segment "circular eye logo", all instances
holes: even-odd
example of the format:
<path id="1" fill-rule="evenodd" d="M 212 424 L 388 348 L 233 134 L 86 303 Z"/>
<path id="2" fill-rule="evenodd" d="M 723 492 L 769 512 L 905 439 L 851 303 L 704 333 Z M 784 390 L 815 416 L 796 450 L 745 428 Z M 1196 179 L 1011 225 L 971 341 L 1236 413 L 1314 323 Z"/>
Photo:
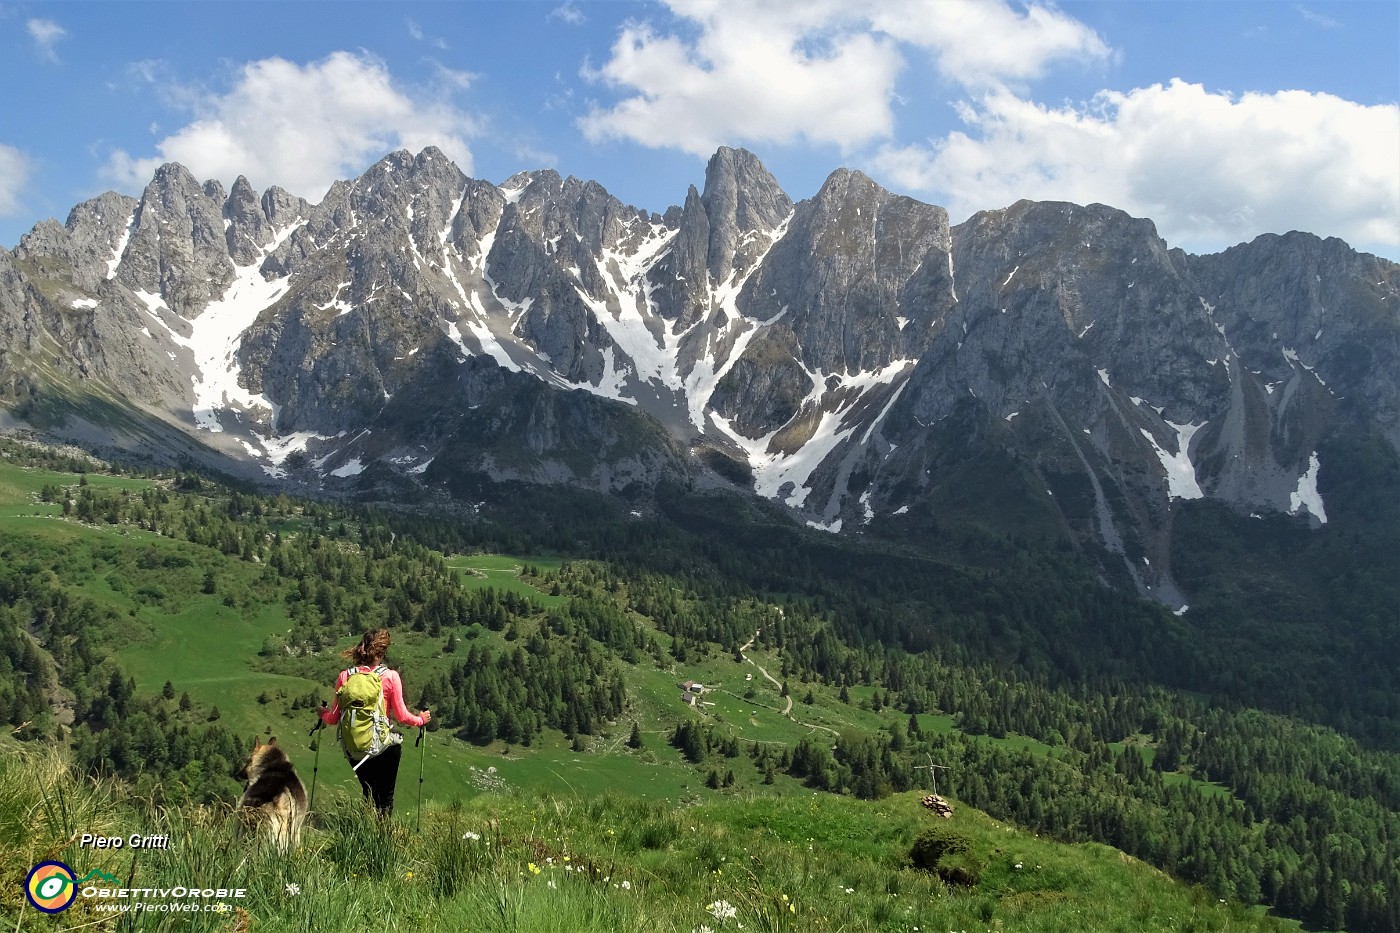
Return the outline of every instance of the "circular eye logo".
<path id="1" fill-rule="evenodd" d="M 28 901 L 38 910 L 51 914 L 60 912 L 68 908 L 77 897 L 77 889 L 74 873 L 65 863 L 54 861 L 46 861 L 37 865 L 30 871 L 25 884 L 25 891 Z"/>

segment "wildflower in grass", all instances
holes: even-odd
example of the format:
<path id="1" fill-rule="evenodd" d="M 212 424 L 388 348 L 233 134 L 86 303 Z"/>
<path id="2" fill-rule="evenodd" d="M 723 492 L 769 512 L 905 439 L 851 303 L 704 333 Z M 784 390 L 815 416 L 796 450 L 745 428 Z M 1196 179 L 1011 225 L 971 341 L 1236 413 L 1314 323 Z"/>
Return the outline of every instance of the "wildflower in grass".
<path id="1" fill-rule="evenodd" d="M 556 880 L 550 878 L 547 882 L 547 887 L 552 890 L 557 888 Z"/>
<path id="2" fill-rule="evenodd" d="M 621 888 L 624 890 L 631 890 L 632 885 L 630 881 L 624 880 L 621 884 Z"/>
<path id="3" fill-rule="evenodd" d="M 703 924 L 693 930 L 692 933 L 714 933 L 713 929 Z"/>
<path id="4" fill-rule="evenodd" d="M 288 883 L 285 887 L 286 893 L 291 896 L 299 895 L 301 891 L 300 885 L 296 883 Z"/>
<path id="5" fill-rule="evenodd" d="M 413 877 L 413 873 L 414 872 L 410 871 L 405 873 L 405 880 L 411 880 Z"/>
<path id="6" fill-rule="evenodd" d="M 718 920 L 722 922 L 737 917 L 737 908 L 726 900 L 718 900 L 705 908 Z"/>
<path id="7" fill-rule="evenodd" d="M 478 833 L 473 831 L 465 832 L 462 837 L 463 840 L 477 841 L 481 839 L 481 835 Z"/>
<path id="8" fill-rule="evenodd" d="M 537 875 L 542 871 L 534 862 L 530 862 L 527 864 L 527 868 L 530 873 Z"/>
<path id="9" fill-rule="evenodd" d="M 855 889 L 851 887 L 844 888 L 844 893 L 848 895 L 853 894 Z"/>

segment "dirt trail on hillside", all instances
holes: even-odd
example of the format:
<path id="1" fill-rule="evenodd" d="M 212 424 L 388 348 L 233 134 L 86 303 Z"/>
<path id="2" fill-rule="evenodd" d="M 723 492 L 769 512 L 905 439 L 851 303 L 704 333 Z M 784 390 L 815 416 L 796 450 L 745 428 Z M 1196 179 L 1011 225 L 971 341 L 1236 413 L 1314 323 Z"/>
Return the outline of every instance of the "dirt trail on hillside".
<path id="1" fill-rule="evenodd" d="M 783 684 L 768 673 L 765 668 L 743 654 L 746 650 L 750 648 L 761 633 L 761 629 L 756 631 L 752 637 L 744 645 L 740 646 L 739 651 L 745 662 L 752 665 L 770 682 L 781 690 Z M 793 700 L 789 694 L 786 698 L 786 705 L 782 712 L 783 716 L 790 717 L 793 705 Z"/>

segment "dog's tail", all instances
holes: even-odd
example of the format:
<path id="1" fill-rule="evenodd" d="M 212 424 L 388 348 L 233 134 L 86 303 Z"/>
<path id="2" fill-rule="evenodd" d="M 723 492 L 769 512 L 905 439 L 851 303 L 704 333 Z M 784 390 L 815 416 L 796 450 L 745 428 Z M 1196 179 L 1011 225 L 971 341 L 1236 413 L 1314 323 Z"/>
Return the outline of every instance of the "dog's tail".
<path id="1" fill-rule="evenodd" d="M 284 805 L 272 809 L 269 815 L 268 827 L 272 842 L 278 852 L 285 855 L 299 846 L 301 834 L 307 815 L 304 800 L 286 799 Z"/>

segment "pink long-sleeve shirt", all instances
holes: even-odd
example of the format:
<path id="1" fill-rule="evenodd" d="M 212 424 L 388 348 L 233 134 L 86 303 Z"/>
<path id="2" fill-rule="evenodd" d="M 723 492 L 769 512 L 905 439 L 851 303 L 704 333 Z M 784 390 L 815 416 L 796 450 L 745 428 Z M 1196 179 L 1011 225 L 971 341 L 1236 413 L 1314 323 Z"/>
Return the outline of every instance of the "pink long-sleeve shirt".
<path id="1" fill-rule="evenodd" d="M 392 717 L 399 722 L 408 725 L 418 727 L 425 725 L 423 717 L 414 714 L 407 709 L 403 697 L 403 686 L 398 672 L 387 668 L 381 676 L 381 687 L 387 709 Z M 338 725 L 341 715 L 337 699 L 329 709 L 322 709 L 319 714 L 322 721 L 328 725 Z M 342 670 L 339 675 L 335 685 L 336 694 L 348 678 L 350 670 Z M 376 668 L 369 666 L 360 666 L 352 669 L 363 672 L 372 672 Z"/>

